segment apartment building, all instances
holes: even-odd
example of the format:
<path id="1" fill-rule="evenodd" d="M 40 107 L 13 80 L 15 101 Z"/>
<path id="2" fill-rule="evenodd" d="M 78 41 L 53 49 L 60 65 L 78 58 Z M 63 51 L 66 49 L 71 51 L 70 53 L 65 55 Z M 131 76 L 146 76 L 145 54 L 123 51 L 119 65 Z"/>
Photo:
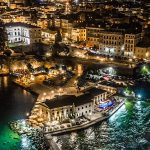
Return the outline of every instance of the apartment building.
<path id="1" fill-rule="evenodd" d="M 149 43 L 145 43 L 141 42 L 135 47 L 134 56 L 138 59 L 150 59 L 150 44 Z"/>
<path id="2" fill-rule="evenodd" d="M 35 43 L 41 42 L 41 29 L 39 27 L 24 23 L 16 22 L 12 22 L 14 23 L 7 23 L 5 24 L 7 35 L 8 33 L 8 44 L 13 44 L 17 43 L 21 45 L 27 45 Z"/>
<path id="3" fill-rule="evenodd" d="M 72 36 L 71 34 L 72 41 L 76 42 L 85 41 L 86 41 L 86 28 L 72 28 Z"/>
<path id="4" fill-rule="evenodd" d="M 93 47 L 100 51 L 101 52 L 106 54 L 115 55 L 123 55 L 129 57 L 133 57 L 134 55 L 135 48 L 138 43 L 143 39 L 143 32 L 138 32 L 134 33 L 134 31 L 129 33 L 124 30 L 113 30 L 107 29 L 109 30 L 104 30 L 103 28 L 97 27 L 87 27 L 86 34 L 87 35 L 86 39 L 87 47 Z"/>
<path id="5" fill-rule="evenodd" d="M 131 33 L 129 34 L 125 34 L 124 41 L 124 55 L 129 57 L 133 57 L 134 55 L 135 48 L 137 44 L 141 41 L 143 37 L 143 33 L 134 33 L 136 34 Z"/>

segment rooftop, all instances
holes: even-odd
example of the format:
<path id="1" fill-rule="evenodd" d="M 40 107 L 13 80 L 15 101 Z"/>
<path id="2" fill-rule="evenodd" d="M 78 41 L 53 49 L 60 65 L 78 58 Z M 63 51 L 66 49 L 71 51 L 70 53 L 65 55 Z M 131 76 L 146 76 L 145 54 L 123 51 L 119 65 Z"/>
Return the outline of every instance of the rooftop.
<path id="1" fill-rule="evenodd" d="M 47 100 L 42 104 L 44 104 L 49 108 L 51 109 L 59 107 L 68 106 L 75 104 L 73 105 L 78 106 L 88 103 L 93 101 L 91 100 L 95 97 L 93 96 L 96 96 L 100 94 L 105 92 L 106 91 L 99 89 L 95 88 L 91 88 L 89 89 L 83 92 L 85 93 L 77 96 L 73 95 L 66 95 L 58 96 L 58 94 L 55 98 L 48 100 Z"/>
<path id="2" fill-rule="evenodd" d="M 38 27 L 30 24 L 19 22 L 9 22 L 11 23 L 6 23 L 5 26 L 8 27 L 12 27 L 21 26 L 29 28 L 40 28 Z"/>

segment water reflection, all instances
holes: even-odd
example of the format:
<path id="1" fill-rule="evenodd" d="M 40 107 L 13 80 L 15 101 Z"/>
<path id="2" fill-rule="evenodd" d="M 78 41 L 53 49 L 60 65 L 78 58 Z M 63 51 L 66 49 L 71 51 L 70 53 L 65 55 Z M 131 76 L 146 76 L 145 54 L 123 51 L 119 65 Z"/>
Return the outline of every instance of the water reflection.
<path id="1" fill-rule="evenodd" d="M 27 141 L 25 137 L 20 139 L 20 137 L 18 137 L 18 135 L 11 131 L 9 127 L 8 126 L 8 122 L 20 119 L 22 119 L 26 118 L 28 114 L 29 114 L 34 104 L 34 100 L 37 99 L 29 93 L 22 89 L 16 85 L 12 83 L 12 79 L 11 78 L 6 76 L 7 77 L 0 77 L 0 150 L 11 150 L 9 149 L 16 150 L 29 150 L 31 146 L 31 145 L 28 147 L 29 142 Z"/>
<path id="2" fill-rule="evenodd" d="M 128 101 L 111 117 L 110 118 L 107 122 L 103 122 L 100 124 L 88 129 L 87 130 L 76 133 L 75 140 L 72 140 L 72 135 L 67 135 L 57 136 L 58 140 L 57 141 L 61 147 L 62 150 L 96 150 L 100 149 L 105 150 L 138 150 L 136 149 L 143 150 L 141 149 L 146 150 L 150 149 L 150 144 L 144 137 L 145 133 L 150 132 L 150 103 L 148 102 L 140 101 L 134 102 L 130 100 L 131 101 Z"/>
<path id="3" fill-rule="evenodd" d="M 8 77 L 6 76 L 2 77 L 0 77 L 0 89 L 4 89 L 8 87 Z"/>
<path id="4" fill-rule="evenodd" d="M 3 83 L 5 89 L 8 85 L 8 77 L 4 76 L 6 77 L 3 77 Z"/>

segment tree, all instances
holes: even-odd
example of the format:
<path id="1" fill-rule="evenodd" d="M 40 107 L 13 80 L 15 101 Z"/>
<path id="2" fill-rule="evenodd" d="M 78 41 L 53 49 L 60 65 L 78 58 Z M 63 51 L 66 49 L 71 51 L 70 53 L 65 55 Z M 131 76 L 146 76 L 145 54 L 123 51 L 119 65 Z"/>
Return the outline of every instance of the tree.
<path id="1" fill-rule="evenodd" d="M 62 41 L 62 37 L 60 31 L 58 29 L 55 39 L 55 43 L 63 42 Z"/>
<path id="2" fill-rule="evenodd" d="M 5 55 L 8 57 L 10 57 L 12 53 L 10 50 L 5 50 L 4 52 L 4 56 Z"/>
<path id="3" fill-rule="evenodd" d="M 0 38 L 0 51 L 1 51 L 5 50 L 7 39 L 7 33 L 6 33 L 4 24 L 0 19 L 0 35 L 1 33 Z"/>

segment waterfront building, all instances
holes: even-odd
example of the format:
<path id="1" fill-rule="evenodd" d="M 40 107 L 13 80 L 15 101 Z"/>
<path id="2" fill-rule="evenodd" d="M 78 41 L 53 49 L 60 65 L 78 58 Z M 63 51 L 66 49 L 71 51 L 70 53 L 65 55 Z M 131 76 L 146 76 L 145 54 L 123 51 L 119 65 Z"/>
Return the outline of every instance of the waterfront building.
<path id="1" fill-rule="evenodd" d="M 141 41 L 142 41 L 144 35 L 142 31 L 140 32 L 141 31 L 134 32 L 134 31 L 129 33 L 127 30 L 120 29 L 116 30 L 110 29 L 108 30 L 104 28 L 98 27 L 87 27 L 87 39 L 86 44 L 87 42 L 87 47 L 91 47 L 95 49 L 95 48 L 100 51 L 99 52 L 109 55 L 123 55 L 127 57 L 133 57 L 134 55 L 135 48 L 137 44 Z"/>
<path id="2" fill-rule="evenodd" d="M 73 95 L 69 96 L 70 95 L 57 96 L 53 99 L 49 100 L 46 100 L 44 103 L 40 104 L 40 111 L 39 113 L 41 118 L 45 118 L 43 119 L 48 122 L 55 121 L 61 121 L 68 118 L 73 116 L 77 117 L 85 115 L 86 115 L 90 116 L 88 115 L 92 114 L 93 110 L 93 102 L 90 94 L 85 94 L 77 97 Z"/>
<path id="3" fill-rule="evenodd" d="M 137 44 L 141 41 L 143 37 L 143 33 L 141 32 L 139 33 L 133 33 L 125 34 L 124 43 L 124 55 L 128 57 L 133 57 L 134 55 L 135 48 Z"/>
<path id="4" fill-rule="evenodd" d="M 8 36 L 8 44 L 13 44 L 17 43 L 21 45 L 27 45 L 35 43 L 37 43 L 41 42 L 41 29 L 39 27 L 24 23 L 16 22 L 12 22 L 14 23 L 6 23 L 5 25 Z"/>
<path id="5" fill-rule="evenodd" d="M 142 43 L 140 43 L 135 47 L 134 56 L 139 59 L 150 59 L 150 44 L 141 42 Z"/>
<path id="6" fill-rule="evenodd" d="M 107 54 L 122 55 L 124 51 L 123 52 L 124 48 L 123 50 L 124 44 L 124 35 L 120 32 L 103 31 L 102 31 L 101 31 L 100 35 L 99 50 Z"/>
<path id="7" fill-rule="evenodd" d="M 90 117 L 93 113 L 94 111 L 94 107 L 99 105 L 99 104 L 107 99 L 108 95 L 108 93 L 107 92 L 100 89 L 95 88 L 91 88 L 76 96 L 74 95 L 69 95 L 55 96 L 55 98 L 48 100 L 48 99 L 44 102 L 40 104 L 40 106 L 39 117 L 44 118 L 45 122 L 54 121 L 61 121 L 67 118 L 69 118 L 73 116 L 76 118 L 82 116 Z"/>

